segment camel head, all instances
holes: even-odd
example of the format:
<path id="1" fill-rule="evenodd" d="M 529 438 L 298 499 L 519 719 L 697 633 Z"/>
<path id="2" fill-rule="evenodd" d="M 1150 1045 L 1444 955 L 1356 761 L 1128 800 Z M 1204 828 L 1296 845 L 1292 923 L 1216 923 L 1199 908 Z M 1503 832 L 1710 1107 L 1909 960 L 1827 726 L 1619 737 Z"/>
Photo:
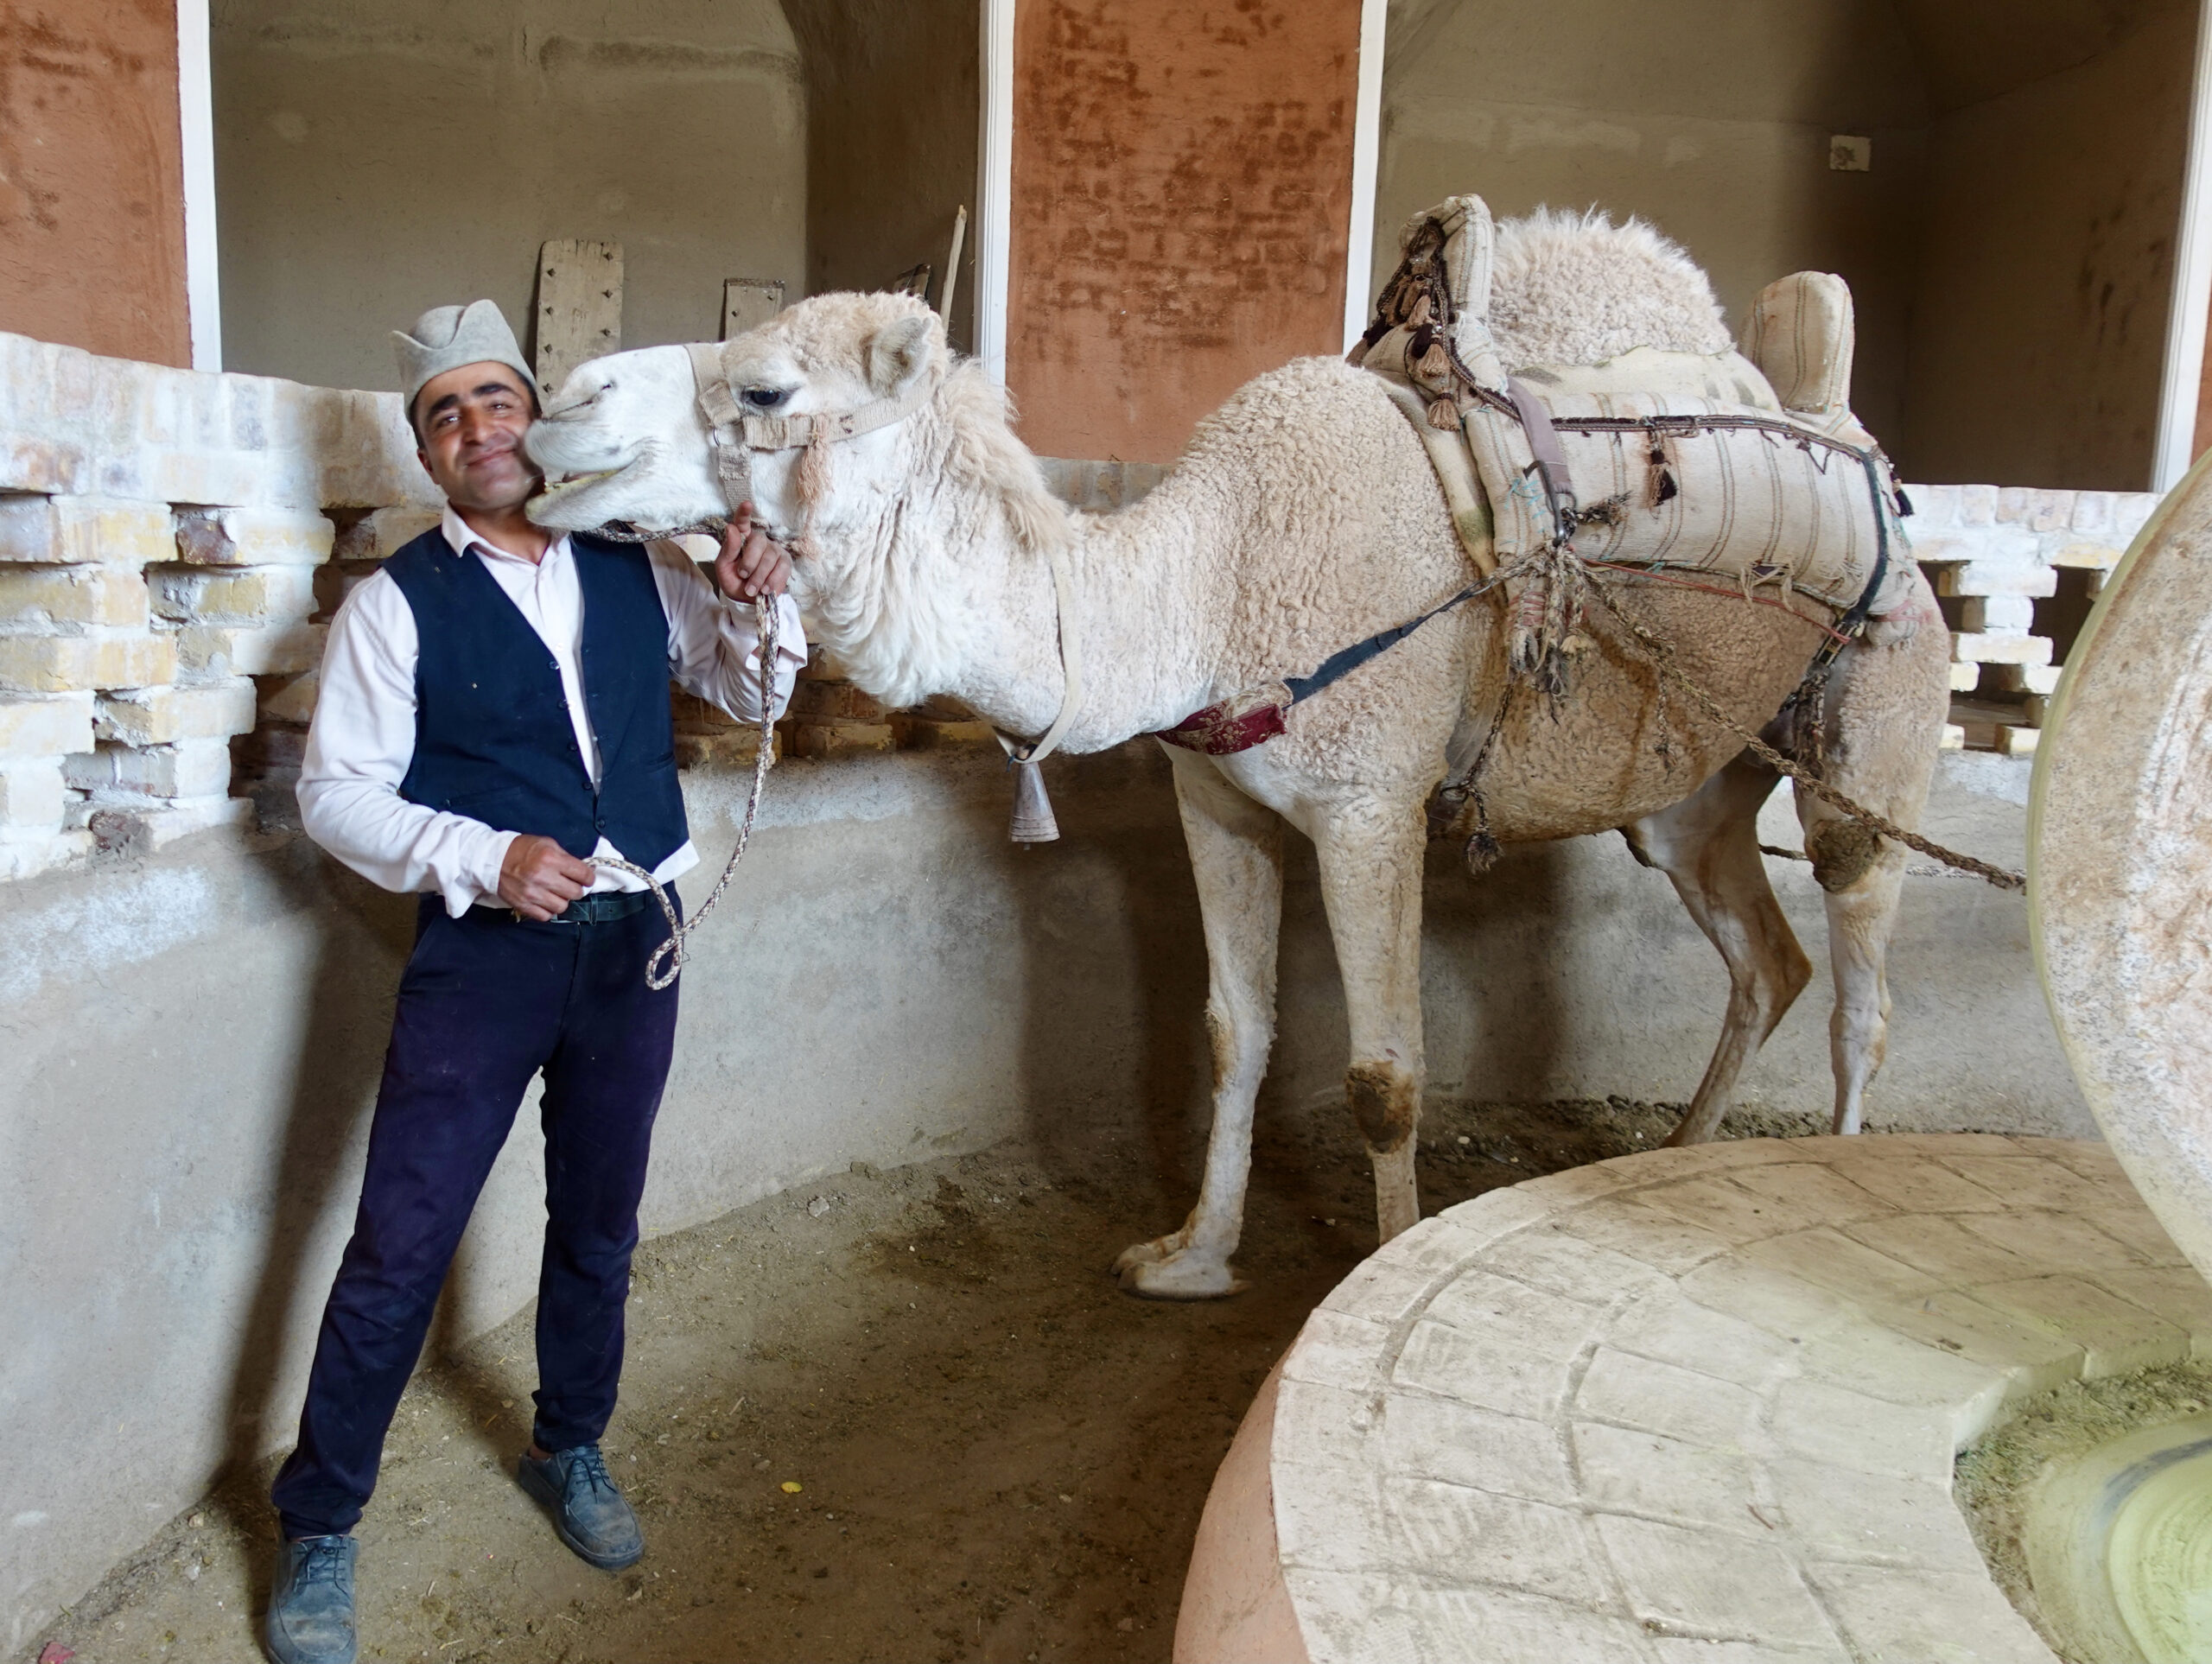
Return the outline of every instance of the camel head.
<path id="1" fill-rule="evenodd" d="M 541 524 L 575 530 L 622 519 L 645 530 L 665 530 L 723 516 L 727 511 L 687 353 L 667 346 L 617 353 L 581 365 L 550 398 L 526 446 L 551 483 L 530 511 Z M 908 296 L 833 293 L 801 302 L 769 322 L 725 345 L 721 360 L 737 409 L 749 416 L 836 416 L 911 393 L 924 378 L 942 381 L 950 365 L 941 325 L 925 303 Z M 873 497 L 905 484 L 896 431 L 880 429 L 833 442 L 837 454 L 802 469 L 805 448 L 750 453 L 750 494 L 758 520 L 786 542 Z"/>
<path id="2" fill-rule="evenodd" d="M 1005 394 L 973 360 L 953 360 L 937 316 L 918 299 L 887 294 L 834 293 L 809 298 L 723 346 L 721 362 L 738 410 L 755 416 L 847 416 L 883 401 L 914 401 L 912 411 L 880 428 L 790 449 L 751 449 L 749 492 L 758 521 L 794 550 L 794 587 L 813 637 L 867 691 L 899 704 L 957 688 L 973 648 L 978 611 L 1004 583 L 1007 567 L 987 550 L 1033 562 L 1041 585 L 1046 543 L 1068 536 L 1069 514 L 1050 493 L 1037 462 L 1012 435 Z M 671 346 L 617 353 L 577 367 L 531 429 L 526 448 L 553 484 L 530 510 L 540 524 L 574 530 L 623 519 L 646 531 L 679 528 L 727 513 L 687 352 Z"/>

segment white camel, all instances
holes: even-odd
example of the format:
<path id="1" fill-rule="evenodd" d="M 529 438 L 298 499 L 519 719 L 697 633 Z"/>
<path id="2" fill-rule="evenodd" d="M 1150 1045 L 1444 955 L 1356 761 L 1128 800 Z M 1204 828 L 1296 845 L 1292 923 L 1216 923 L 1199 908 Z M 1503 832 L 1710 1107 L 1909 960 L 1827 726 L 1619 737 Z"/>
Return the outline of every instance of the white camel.
<path id="1" fill-rule="evenodd" d="M 870 410 L 870 431 L 751 456 L 751 499 L 796 550 L 795 585 L 817 638 L 857 685 L 894 707 L 950 694 L 1017 737 L 1042 734 L 1059 714 L 1065 689 L 1051 553 L 1065 557 L 1086 685 L 1062 743 L 1071 752 L 1103 750 L 1288 674 L 1432 607 L 1467 581 L 1467 562 L 1421 441 L 1376 378 L 1332 359 L 1301 359 L 1253 380 L 1201 425 L 1172 475 L 1139 505 L 1109 516 L 1067 511 L 1011 430 L 1006 398 L 976 364 L 951 357 L 935 315 L 911 298 L 835 293 L 804 301 L 722 350 L 729 384 L 744 411 L 834 418 Z M 1382 1240 L 1418 1222 L 1414 1156 L 1424 1072 L 1419 950 L 1427 804 L 1452 756 L 1466 756 L 1499 709 L 1506 675 L 1503 612 L 1495 594 L 1450 612 L 1292 712 L 1282 736 L 1234 756 L 1169 750 L 1208 945 L 1213 1116 L 1202 1195 L 1179 1229 L 1127 1250 L 1116 1265 L 1126 1288 L 1151 1297 L 1198 1299 L 1235 1292 L 1254 1105 L 1273 1038 L 1284 824 L 1313 840 L 1350 1016 L 1349 1106 L 1372 1159 Z M 1592 613 L 1571 697 L 1555 715 L 1528 696 L 1508 704 L 1483 791 L 1500 841 L 1547 840 L 1620 829 L 1640 859 L 1664 871 L 1727 965 L 1732 988 L 1719 1041 L 1675 1141 L 1709 1139 L 1727 1111 L 1738 1075 L 1806 984 L 1810 969 L 1768 886 L 1754 823 L 1777 777 L 1658 682 L 1603 612 Z M 677 527 L 725 512 L 724 483 L 685 347 L 624 352 L 579 367 L 533 429 L 529 448 L 558 485 L 534 511 L 548 525 Z M 1827 779 L 1905 826 L 1921 814 L 1946 703 L 1948 642 L 1934 599 L 1916 574 L 1907 601 L 1842 654 L 1828 684 L 1823 728 Z M 1799 681 L 1821 633 L 1808 619 L 1701 590 L 1648 587 L 1620 596 L 1740 725 L 1767 724 Z M 1831 1028 L 1837 1131 L 1854 1131 L 1886 1038 L 1885 962 L 1905 852 L 1888 843 L 1853 882 L 1825 895 L 1837 999 Z M 1516 226 L 1499 228 L 1497 307 L 1529 355 L 1600 334 L 1709 352 L 1718 316 L 1706 281 L 1594 322 L 1515 288 Z M 1599 221 L 1583 231 L 1648 264 L 1651 250 Z M 1799 794 L 1808 842 L 1834 811 Z"/>

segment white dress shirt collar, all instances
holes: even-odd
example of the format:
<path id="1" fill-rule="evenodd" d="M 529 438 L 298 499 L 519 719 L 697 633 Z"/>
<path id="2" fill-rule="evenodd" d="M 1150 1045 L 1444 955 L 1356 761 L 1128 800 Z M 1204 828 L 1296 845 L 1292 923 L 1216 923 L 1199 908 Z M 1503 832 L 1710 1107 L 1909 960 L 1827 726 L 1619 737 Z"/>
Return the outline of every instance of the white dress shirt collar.
<path id="1" fill-rule="evenodd" d="M 469 526 L 448 501 L 444 509 L 441 523 L 441 534 L 454 556 L 466 555 L 472 546 L 495 559 L 526 565 L 538 565 L 543 560 L 565 559 L 571 554 L 569 535 L 564 531 L 556 537 L 538 562 L 499 547 Z"/>

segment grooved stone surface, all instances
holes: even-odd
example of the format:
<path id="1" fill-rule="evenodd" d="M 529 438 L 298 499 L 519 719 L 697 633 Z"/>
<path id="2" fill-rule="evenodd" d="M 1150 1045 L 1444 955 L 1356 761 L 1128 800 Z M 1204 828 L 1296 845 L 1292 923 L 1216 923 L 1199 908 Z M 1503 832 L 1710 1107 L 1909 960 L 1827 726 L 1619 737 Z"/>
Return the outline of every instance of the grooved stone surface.
<path id="1" fill-rule="evenodd" d="M 1690 1659 L 2048 1664 L 2054 1657 L 1989 1578 L 1949 1491 L 1954 1454 L 2002 1418 L 2005 1404 L 2069 1378 L 2178 1361 L 2212 1346 L 2212 1300 L 2101 1145 L 1993 1136 L 1874 1136 L 1747 1141 L 1624 1157 L 1464 1203 L 1386 1245 L 1332 1295 L 1285 1358 L 1271 1443 L 1276 1553 L 1313 1664 L 1409 1659 L 1672 1664 Z"/>

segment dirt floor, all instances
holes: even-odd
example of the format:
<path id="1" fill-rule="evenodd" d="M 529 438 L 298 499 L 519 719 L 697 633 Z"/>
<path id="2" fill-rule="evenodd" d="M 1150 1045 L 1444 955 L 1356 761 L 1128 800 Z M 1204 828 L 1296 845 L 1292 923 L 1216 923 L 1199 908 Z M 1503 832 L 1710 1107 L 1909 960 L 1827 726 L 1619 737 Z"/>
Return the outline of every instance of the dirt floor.
<path id="1" fill-rule="evenodd" d="M 1195 1175 L 1164 1178 L 1152 1144 L 1113 1129 L 1044 1153 L 1021 1144 L 882 1173 L 865 1167 L 646 1244 L 638 1254 L 622 1404 L 604 1448 L 645 1526 L 648 1556 L 623 1574 L 594 1572 L 565 1551 L 511 1475 L 529 1430 L 531 1316 L 523 1314 L 411 1385 L 391 1435 L 381 1484 L 360 1527 L 359 1627 L 363 1659 L 479 1661 L 1165 1661 L 1190 1547 L 1210 1481 L 1255 1390 L 1316 1302 L 1374 1245 L 1371 1181 L 1342 1112 L 1263 1120 L 1239 1266 L 1251 1289 L 1222 1303 L 1155 1305 L 1121 1295 L 1106 1270 L 1122 1247 L 1179 1223 Z M 33 1644 L 73 1649 L 79 1664 L 158 1659 L 230 1664 L 251 1658 L 274 1540 L 264 1471 L 241 1477 L 172 1524 Z M 1681 1110 L 1619 1099 L 1538 1106 L 1429 1106 L 1421 1134 L 1425 1212 L 1541 1173 L 1654 1146 Z M 1815 1126 L 1738 1115 L 1731 1134 L 1805 1134 Z"/>

